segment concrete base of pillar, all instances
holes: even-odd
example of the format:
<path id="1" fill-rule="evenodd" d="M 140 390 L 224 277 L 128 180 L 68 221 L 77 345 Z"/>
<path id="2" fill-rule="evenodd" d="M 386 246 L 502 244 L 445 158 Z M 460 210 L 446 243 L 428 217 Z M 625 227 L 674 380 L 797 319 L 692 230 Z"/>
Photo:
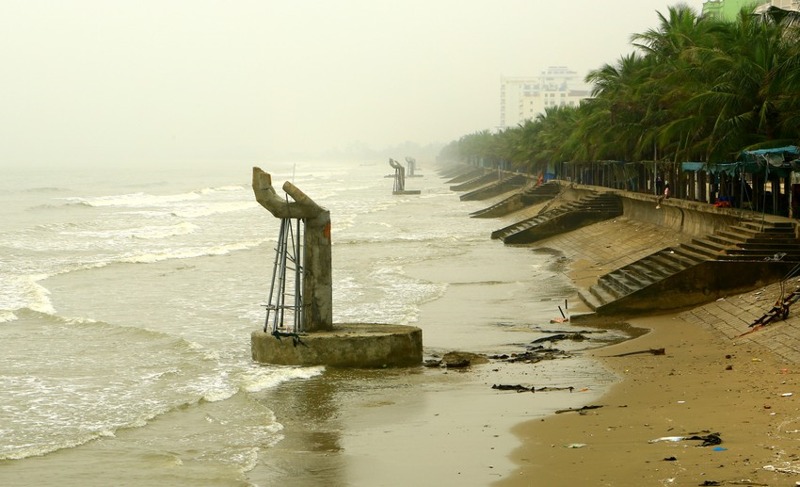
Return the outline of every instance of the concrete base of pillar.
<path id="1" fill-rule="evenodd" d="M 416 195 L 421 194 L 421 190 L 401 190 L 397 191 L 393 191 L 392 195 Z"/>
<path id="2" fill-rule="evenodd" d="M 333 331 L 319 331 L 301 335 L 298 342 L 291 337 L 278 338 L 261 330 L 254 331 L 251 336 L 251 347 L 253 360 L 260 363 L 283 365 L 323 365 L 339 367 L 366 368 L 376 368 L 420 365 L 422 361 L 422 330 L 416 327 L 399 325 L 379 324 L 335 324 Z"/>

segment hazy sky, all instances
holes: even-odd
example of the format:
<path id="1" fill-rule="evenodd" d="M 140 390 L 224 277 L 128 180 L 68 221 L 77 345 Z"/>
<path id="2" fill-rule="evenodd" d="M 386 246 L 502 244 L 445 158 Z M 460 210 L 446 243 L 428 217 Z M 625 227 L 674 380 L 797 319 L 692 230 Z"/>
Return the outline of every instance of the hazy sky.
<path id="1" fill-rule="evenodd" d="M 582 74 L 632 51 L 629 35 L 658 26 L 656 11 L 667 12 L 670 0 L 549 0 L 227 0 L 0 0 L 0 164 L 130 163 L 205 160 L 263 160 L 295 158 L 358 146 L 378 149 L 411 141 L 421 144 L 446 143 L 468 133 L 493 128 L 499 124 L 499 77 L 535 75 L 550 65 L 565 65 Z M 700 12 L 702 0 L 682 2 Z"/>

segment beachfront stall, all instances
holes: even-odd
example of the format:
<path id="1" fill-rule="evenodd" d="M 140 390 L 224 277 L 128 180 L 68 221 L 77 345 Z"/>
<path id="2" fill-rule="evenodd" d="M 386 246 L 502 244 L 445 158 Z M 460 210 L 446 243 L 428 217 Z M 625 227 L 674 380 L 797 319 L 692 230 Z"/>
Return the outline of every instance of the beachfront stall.
<path id="1" fill-rule="evenodd" d="M 741 208 L 754 211 L 785 216 L 800 215 L 800 149 L 796 145 L 778 148 L 749 151 L 743 151 L 736 162 L 714 164 L 690 162 L 682 163 L 681 168 L 684 175 L 682 179 L 691 189 L 688 193 L 698 195 L 702 192 L 704 197 L 697 197 L 693 199 L 704 200 L 719 206 Z"/>
<path id="2" fill-rule="evenodd" d="M 599 186 L 648 194 L 660 194 L 663 182 L 671 180 L 669 176 L 679 174 L 679 165 L 671 162 L 655 161 L 640 161 L 636 162 L 616 161 L 572 161 L 559 163 L 556 169 L 556 178 L 581 184 Z"/>
<path id="3" fill-rule="evenodd" d="M 800 149 L 796 145 L 777 148 L 747 151 L 743 151 L 734 162 L 724 163 L 644 161 L 635 162 L 613 161 L 564 162 L 554 165 L 552 177 L 581 184 L 599 186 L 634 192 L 657 195 L 661 193 L 665 184 L 669 183 L 672 198 L 706 202 L 720 207 L 732 207 L 785 216 L 800 216 Z"/>

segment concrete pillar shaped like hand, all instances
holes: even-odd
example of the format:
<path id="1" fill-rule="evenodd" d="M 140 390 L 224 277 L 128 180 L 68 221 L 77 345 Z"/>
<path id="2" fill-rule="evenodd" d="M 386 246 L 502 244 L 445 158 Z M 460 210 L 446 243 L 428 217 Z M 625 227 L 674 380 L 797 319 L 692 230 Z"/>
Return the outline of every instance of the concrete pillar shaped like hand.
<path id="1" fill-rule="evenodd" d="M 394 191 L 404 191 L 405 173 L 405 168 L 397 161 L 391 158 L 390 157 L 389 162 L 390 166 L 394 168 L 395 172 Z"/>
<path id="2" fill-rule="evenodd" d="M 272 186 L 271 175 L 257 167 L 253 167 L 252 186 L 256 200 L 274 216 L 281 219 L 287 218 L 302 219 L 305 223 L 305 231 L 303 238 L 303 329 L 307 332 L 332 330 L 332 293 L 331 228 L 330 212 L 316 203 L 298 188 L 288 181 L 284 183 L 282 188 L 294 201 L 280 197 Z"/>

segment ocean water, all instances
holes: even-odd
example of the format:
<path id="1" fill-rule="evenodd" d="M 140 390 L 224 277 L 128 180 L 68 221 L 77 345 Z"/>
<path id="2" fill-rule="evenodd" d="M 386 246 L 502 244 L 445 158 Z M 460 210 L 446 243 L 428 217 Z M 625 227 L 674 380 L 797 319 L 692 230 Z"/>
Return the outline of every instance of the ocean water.
<path id="1" fill-rule="evenodd" d="M 284 415 L 306 383 L 316 385 L 330 372 L 323 367 L 283 367 L 254 364 L 250 357 L 250 333 L 264 323 L 279 221 L 255 202 L 250 185 L 251 168 L 242 163 L 210 170 L 79 170 L 51 172 L 20 168 L 0 179 L 0 464 L 0 485 L 272 485 L 281 474 L 270 460 L 286 437 Z M 277 190 L 287 179 L 332 213 L 334 321 L 414 324 L 423 327 L 426 352 L 458 348 L 481 352 L 503 351 L 519 344 L 510 330 L 527 329 L 555 316 L 555 301 L 570 290 L 566 279 L 547 270 L 554 256 L 506 247 L 488 239 L 497 221 L 469 219 L 467 214 L 486 205 L 480 202 L 461 202 L 431 167 L 418 170 L 424 177 L 406 179 L 407 189 L 421 189 L 421 195 L 392 196 L 391 168 L 382 160 L 357 163 L 304 163 L 264 165 Z M 484 305 L 465 326 L 431 327 L 418 323 L 421 307 L 461 285 L 501 286 L 506 299 Z M 388 380 L 371 371 L 348 381 L 388 383 L 403 373 L 394 371 Z M 447 276 L 425 276 L 428 269 L 451 269 Z M 454 260 L 471 263 L 461 270 L 441 264 Z M 314 395 L 297 408 L 314 410 Z"/>

